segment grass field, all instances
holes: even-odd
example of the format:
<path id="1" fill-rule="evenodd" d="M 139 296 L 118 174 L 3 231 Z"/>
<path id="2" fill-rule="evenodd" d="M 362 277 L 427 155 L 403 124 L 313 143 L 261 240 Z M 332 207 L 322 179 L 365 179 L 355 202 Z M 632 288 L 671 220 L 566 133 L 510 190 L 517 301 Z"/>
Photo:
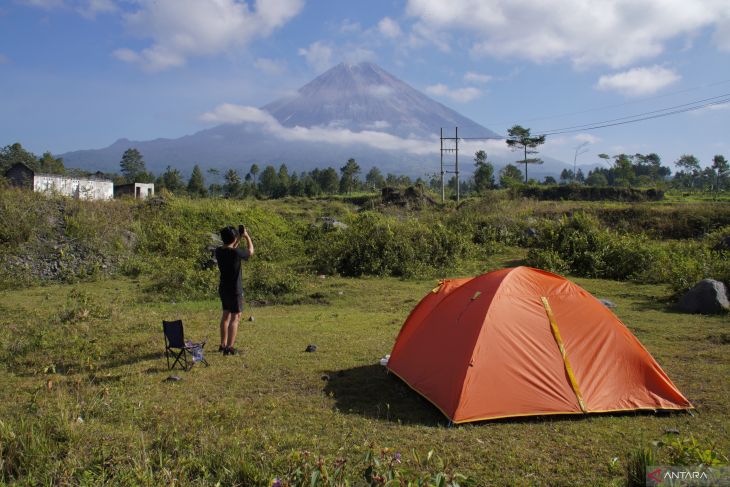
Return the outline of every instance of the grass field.
<path id="1" fill-rule="evenodd" d="M 404 281 L 391 278 L 312 278 L 305 283 L 307 293 L 316 295 L 321 304 L 256 307 L 250 311 L 256 320 L 242 322 L 239 331 L 240 356 L 224 357 L 217 353 L 219 306 L 218 301 L 161 302 L 143 292 L 144 282 L 123 279 L 71 285 L 57 285 L 5 292 L 0 297 L 0 392 L 1 481 L 31 485 L 217 485 L 266 485 L 290 468 L 293 454 L 306 450 L 330 462 L 343 457 L 349 466 L 359 462 L 367 442 L 402 453 L 406 465 L 413 451 L 423 454 L 433 449 L 446 463 L 445 470 L 470 475 L 477 485 L 623 485 L 628 454 L 675 429 L 727 455 L 730 444 L 730 370 L 727 317 L 676 314 L 656 297 L 669 294 L 660 286 L 587 279 L 574 280 L 593 294 L 616 302 L 616 313 L 650 351 L 679 388 L 697 407 L 695 414 L 633 414 L 495 421 L 451 427 L 436 409 L 376 364 L 389 350 L 409 310 L 435 285 L 433 280 Z M 174 372 L 183 380 L 168 383 L 160 321 L 183 318 L 189 338 L 208 338 L 209 367 L 195 366 L 191 372 Z M 505 253 L 480 267 L 495 268 L 508 264 L 516 255 Z M 303 352 L 308 343 L 318 345 L 315 353 Z"/>

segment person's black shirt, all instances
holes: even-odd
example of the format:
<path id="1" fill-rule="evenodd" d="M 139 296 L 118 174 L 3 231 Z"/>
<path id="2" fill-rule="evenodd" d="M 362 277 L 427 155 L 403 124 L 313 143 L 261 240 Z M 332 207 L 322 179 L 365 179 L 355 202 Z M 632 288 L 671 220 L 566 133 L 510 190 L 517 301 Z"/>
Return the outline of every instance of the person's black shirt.
<path id="1" fill-rule="evenodd" d="M 241 260 L 248 260 L 250 252 L 246 249 L 219 247 L 215 250 L 215 254 L 220 274 L 219 292 L 229 294 L 243 294 L 242 279 Z"/>

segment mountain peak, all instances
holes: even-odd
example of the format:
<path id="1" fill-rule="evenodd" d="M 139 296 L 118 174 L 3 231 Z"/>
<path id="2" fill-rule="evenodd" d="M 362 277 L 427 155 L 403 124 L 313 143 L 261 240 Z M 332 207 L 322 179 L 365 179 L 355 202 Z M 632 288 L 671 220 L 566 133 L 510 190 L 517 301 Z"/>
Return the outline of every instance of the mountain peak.
<path id="1" fill-rule="evenodd" d="M 470 126 L 470 136 L 497 136 L 493 132 L 428 97 L 374 63 L 366 62 L 350 64 L 344 62 L 335 66 L 300 88 L 295 96 L 283 98 L 267 105 L 262 108 L 272 114 L 282 125 L 291 127 L 336 126 L 354 131 L 377 130 L 403 137 L 431 138 L 437 135 L 441 127 Z"/>

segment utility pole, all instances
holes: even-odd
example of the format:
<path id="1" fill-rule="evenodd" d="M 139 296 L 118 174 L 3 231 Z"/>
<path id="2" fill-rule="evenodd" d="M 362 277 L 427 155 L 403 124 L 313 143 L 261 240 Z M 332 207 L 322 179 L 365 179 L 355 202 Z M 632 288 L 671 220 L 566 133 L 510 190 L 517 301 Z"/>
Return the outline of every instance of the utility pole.
<path id="1" fill-rule="evenodd" d="M 441 143 L 441 195 L 442 203 L 445 202 L 445 187 L 446 181 L 445 174 L 455 174 L 457 181 L 457 202 L 459 201 L 460 197 L 458 159 L 458 127 L 455 127 L 455 137 L 444 137 L 443 132 L 443 128 L 441 128 L 440 145 Z M 444 153 L 455 153 L 455 163 L 452 165 L 444 165 Z M 455 146 L 444 147 L 444 141 L 455 141 Z M 452 168 L 455 170 L 447 170 Z"/>
<path id="2" fill-rule="evenodd" d="M 443 134 L 443 127 L 440 130 L 440 171 L 441 193 L 441 199 L 443 204 L 445 200 L 444 174 L 444 165 L 443 156 L 444 152 L 443 141 L 444 141 Z"/>
<path id="3" fill-rule="evenodd" d="M 577 156 L 586 153 L 590 150 L 584 148 L 591 142 L 586 141 L 575 147 L 574 162 L 574 169 L 573 173 L 572 182 L 575 183 L 577 174 Z"/>
<path id="4" fill-rule="evenodd" d="M 456 178 L 457 200 L 457 205 L 460 201 L 460 186 L 459 171 L 458 146 L 459 142 L 458 133 L 458 127 L 455 127 L 455 141 L 456 145 L 455 150 L 455 174 Z"/>
<path id="5" fill-rule="evenodd" d="M 441 128 L 440 135 L 441 174 L 441 194 L 442 204 L 445 200 L 445 174 L 455 174 L 456 178 L 456 188 L 457 204 L 460 200 L 459 162 L 459 157 L 458 153 L 459 149 L 459 144 L 458 127 L 455 127 L 455 137 L 444 137 L 443 132 L 443 128 Z M 444 153 L 455 153 L 454 166 L 444 166 Z M 487 140 L 504 140 L 504 137 L 463 137 L 462 140 L 478 140 L 482 141 Z M 453 141 L 455 142 L 454 148 L 448 147 L 444 148 L 444 141 Z M 455 168 L 453 171 L 446 170 L 451 167 Z"/>

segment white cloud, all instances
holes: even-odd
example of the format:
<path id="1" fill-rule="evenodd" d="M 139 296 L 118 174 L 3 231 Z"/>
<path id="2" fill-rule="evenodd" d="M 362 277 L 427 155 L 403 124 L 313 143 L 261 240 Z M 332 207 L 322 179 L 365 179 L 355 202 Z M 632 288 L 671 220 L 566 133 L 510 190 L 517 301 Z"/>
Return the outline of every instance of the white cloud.
<path id="1" fill-rule="evenodd" d="M 377 57 L 374 51 L 366 48 L 360 47 L 350 47 L 346 48 L 342 55 L 342 59 L 346 62 L 353 64 L 357 64 L 362 62 L 371 61 L 375 61 Z"/>
<path id="2" fill-rule="evenodd" d="M 378 24 L 378 29 L 380 33 L 384 36 L 388 38 L 395 38 L 401 36 L 402 32 L 398 23 L 389 17 L 383 17 Z"/>
<path id="3" fill-rule="evenodd" d="M 454 89 L 449 88 L 446 84 L 437 84 L 425 87 L 425 91 L 430 94 L 449 98 L 457 102 L 462 103 L 468 102 L 482 95 L 480 90 L 473 87 L 469 87 Z"/>
<path id="4" fill-rule="evenodd" d="M 200 116 L 203 121 L 211 123 L 251 123 L 259 125 L 270 134 L 283 140 L 328 143 L 336 145 L 362 144 L 386 150 L 400 150 L 415 154 L 432 154 L 437 144 L 437 139 L 429 140 L 402 138 L 387 133 L 374 130 L 367 130 L 359 132 L 354 132 L 348 129 L 335 126 L 318 127 L 283 127 L 270 113 L 254 107 L 229 104 L 223 104 Z M 386 128 L 382 125 L 376 128 Z"/>
<path id="5" fill-rule="evenodd" d="M 709 112 L 714 112 L 719 111 L 730 110 L 730 103 L 717 103 L 719 104 L 710 105 L 704 108 L 693 111 L 691 113 L 698 115 Z"/>
<path id="6" fill-rule="evenodd" d="M 372 85 L 367 87 L 368 92 L 375 97 L 384 98 L 391 95 L 395 91 L 391 86 L 385 85 L 379 84 L 381 85 Z"/>
<path id="7" fill-rule="evenodd" d="M 719 47 L 730 50 L 730 26 L 730 2 L 723 0 L 615 0 L 607 1 L 563 0 L 557 1 L 527 0 L 408 0 L 407 13 L 417 19 L 416 25 L 425 24 L 436 36 L 441 32 L 470 33 L 473 53 L 502 57 L 517 57 L 539 62 L 568 59 L 578 66 L 604 64 L 614 67 L 622 67 L 660 54 L 669 40 L 694 34 L 701 29 L 715 28 L 715 40 Z"/>
<path id="8" fill-rule="evenodd" d="M 494 76 L 473 72 L 468 72 L 464 74 L 464 81 L 472 83 L 477 83 L 484 84 L 492 80 Z"/>
<path id="9" fill-rule="evenodd" d="M 576 142 L 587 142 L 590 144 L 594 144 L 601 141 L 602 140 L 598 137 L 591 134 L 585 133 L 581 133 L 574 135 L 573 138 Z"/>
<path id="10" fill-rule="evenodd" d="M 134 50 L 123 48 L 119 48 L 112 52 L 113 56 L 122 61 L 129 62 L 136 62 L 140 61 L 140 56 Z"/>
<path id="11" fill-rule="evenodd" d="M 678 81 L 682 78 L 672 70 L 656 65 L 648 67 L 641 67 L 633 68 L 627 71 L 614 74 L 601 76 L 596 85 L 597 89 L 606 91 L 613 90 L 629 96 L 639 96 L 652 94 Z"/>
<path id="12" fill-rule="evenodd" d="M 247 3 L 234 0 L 137 0 L 140 9 L 124 16 L 126 26 L 130 32 L 140 37 L 152 39 L 152 44 L 131 56 L 128 49 L 119 49 L 114 53 L 117 57 L 141 64 L 147 69 L 155 71 L 185 64 L 189 57 L 213 55 L 232 48 L 244 46 L 254 38 L 267 36 L 299 13 L 303 5 L 303 0 L 257 0 L 252 11 Z M 121 58 L 120 53 L 126 53 Z"/>
<path id="13" fill-rule="evenodd" d="M 282 60 L 276 60 L 264 58 L 259 58 L 255 61 L 254 65 L 256 68 L 265 73 L 272 76 L 278 76 L 284 74 L 287 70 L 286 62 Z"/>
<path id="14" fill-rule="evenodd" d="M 366 127 L 366 128 L 376 130 L 380 130 L 385 129 L 390 127 L 391 125 L 390 123 L 384 120 L 378 120 L 367 126 Z"/>
<path id="15" fill-rule="evenodd" d="M 112 13 L 118 10 L 117 5 L 111 0 L 88 0 L 80 4 L 76 9 L 84 18 L 93 19 L 99 14 L 105 14 Z"/>
<path id="16" fill-rule="evenodd" d="M 305 57 L 306 60 L 309 65 L 318 72 L 324 71 L 332 65 L 332 58 L 333 50 L 329 45 L 325 44 L 320 41 L 316 41 L 308 46 L 307 48 L 301 48 L 298 50 L 298 54 Z"/>

